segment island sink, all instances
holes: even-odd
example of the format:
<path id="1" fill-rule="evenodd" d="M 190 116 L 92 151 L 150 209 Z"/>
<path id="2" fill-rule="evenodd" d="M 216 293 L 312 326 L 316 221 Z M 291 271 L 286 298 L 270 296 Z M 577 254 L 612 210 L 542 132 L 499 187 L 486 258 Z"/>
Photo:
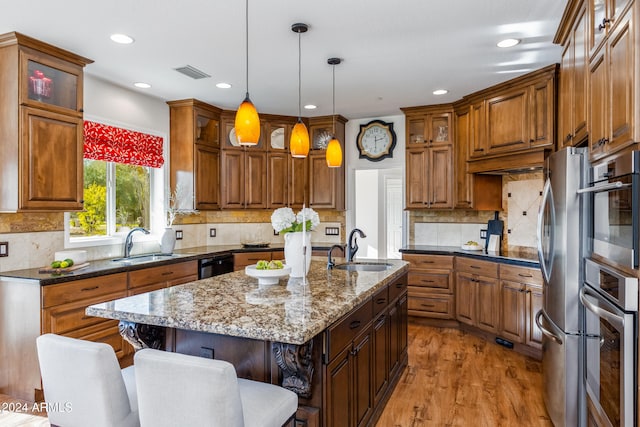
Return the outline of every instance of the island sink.
<path id="1" fill-rule="evenodd" d="M 334 269 L 352 271 L 384 271 L 392 267 L 392 264 L 387 263 L 373 262 L 366 262 L 350 262 L 342 264 L 337 264 L 333 267 Z"/>

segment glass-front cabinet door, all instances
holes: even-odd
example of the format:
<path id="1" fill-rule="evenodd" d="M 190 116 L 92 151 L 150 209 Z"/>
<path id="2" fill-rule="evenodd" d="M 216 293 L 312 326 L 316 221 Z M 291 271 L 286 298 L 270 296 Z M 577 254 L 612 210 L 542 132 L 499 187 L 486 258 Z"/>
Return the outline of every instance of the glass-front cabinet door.
<path id="1" fill-rule="evenodd" d="M 210 117 L 203 112 L 196 110 L 195 113 L 195 122 L 196 130 L 195 128 L 196 143 L 218 148 L 219 146 L 219 121 Z"/>
<path id="2" fill-rule="evenodd" d="M 37 52 L 25 49 L 20 52 L 21 63 L 20 72 L 20 103 L 42 108 L 43 104 L 53 110 L 65 113 L 81 113 L 82 107 L 82 68 L 58 59 L 38 54 Z"/>

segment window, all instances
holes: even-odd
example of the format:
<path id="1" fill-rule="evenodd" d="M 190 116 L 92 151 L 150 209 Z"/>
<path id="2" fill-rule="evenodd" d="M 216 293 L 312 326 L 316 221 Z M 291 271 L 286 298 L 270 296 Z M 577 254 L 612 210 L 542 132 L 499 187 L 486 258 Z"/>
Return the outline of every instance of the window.
<path id="1" fill-rule="evenodd" d="M 90 121 L 85 121 L 84 166 L 84 211 L 65 214 L 66 247 L 106 244 L 112 244 L 123 238 L 129 230 L 135 227 L 143 227 L 149 230 L 160 229 L 163 225 L 163 163 L 162 150 L 165 138 Z"/>

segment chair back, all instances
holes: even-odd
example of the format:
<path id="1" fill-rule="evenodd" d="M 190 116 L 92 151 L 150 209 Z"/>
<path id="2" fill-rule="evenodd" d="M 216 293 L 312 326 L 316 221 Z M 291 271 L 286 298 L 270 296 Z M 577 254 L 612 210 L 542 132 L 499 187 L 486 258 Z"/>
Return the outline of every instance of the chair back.
<path id="1" fill-rule="evenodd" d="M 235 368 L 228 362 L 151 349 L 143 349 L 135 353 L 134 362 L 138 395 L 138 403 L 141 427 L 203 426 L 218 427 L 244 427 L 243 411 Z"/>
<path id="2" fill-rule="evenodd" d="M 45 334 L 36 339 L 39 362 L 45 398 L 48 406 L 48 417 L 51 424 L 66 427 L 110 427 L 139 426 L 137 413 L 132 412 L 129 400 L 118 362 L 112 347 L 107 344 L 92 342 L 51 334 Z"/>

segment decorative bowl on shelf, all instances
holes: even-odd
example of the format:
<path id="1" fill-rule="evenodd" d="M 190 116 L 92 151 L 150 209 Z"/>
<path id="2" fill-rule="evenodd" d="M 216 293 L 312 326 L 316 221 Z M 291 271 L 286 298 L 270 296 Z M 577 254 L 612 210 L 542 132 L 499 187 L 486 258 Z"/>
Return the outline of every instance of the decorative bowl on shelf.
<path id="1" fill-rule="evenodd" d="M 484 249 L 484 247 L 478 244 L 464 244 L 460 247 L 464 250 L 475 251 L 479 251 Z"/>
<path id="2" fill-rule="evenodd" d="M 251 277 L 258 278 L 258 285 L 271 285 L 278 284 L 280 279 L 288 276 L 291 271 L 291 267 L 286 266 L 281 269 L 273 269 L 259 270 L 256 268 L 256 264 L 252 264 L 245 267 L 245 274 Z"/>

